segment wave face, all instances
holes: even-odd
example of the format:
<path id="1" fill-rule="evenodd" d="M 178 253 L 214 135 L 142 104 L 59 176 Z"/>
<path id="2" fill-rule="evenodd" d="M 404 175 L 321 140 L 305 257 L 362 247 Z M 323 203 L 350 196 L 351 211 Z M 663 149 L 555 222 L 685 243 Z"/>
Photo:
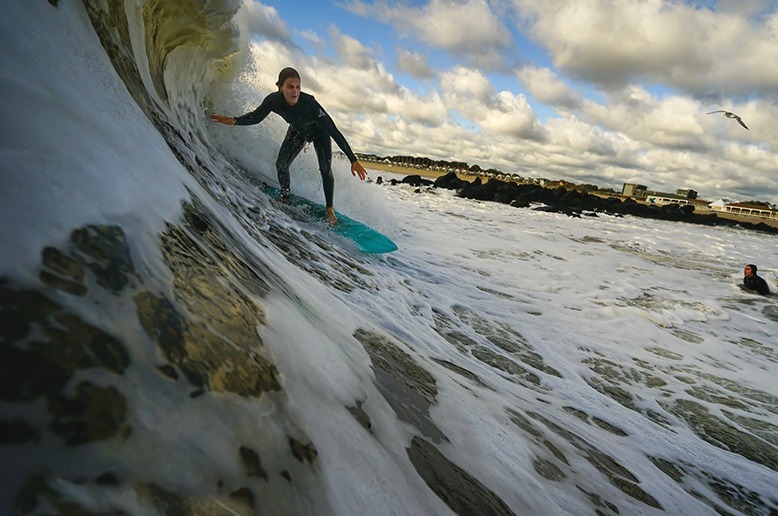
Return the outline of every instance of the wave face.
<path id="1" fill-rule="evenodd" d="M 235 27 L 242 3 L 225 0 L 5 1 L 0 24 L 2 72 L 0 226 L 0 513 L 149 514 L 774 514 L 778 509 L 778 399 L 772 391 L 778 364 L 774 338 L 778 317 L 774 298 L 756 298 L 733 287 L 732 262 L 768 263 L 778 242 L 775 236 L 631 219 L 572 221 L 555 215 L 476 203 L 450 195 L 344 182 L 337 187 L 344 210 L 392 235 L 401 251 L 384 257 L 361 256 L 317 223 L 299 222 L 260 193 L 260 182 L 274 179 L 273 164 L 283 125 L 274 119 L 242 132 L 208 123 L 207 112 L 243 113 L 262 97 L 251 85 L 262 72 L 262 61 Z M 319 196 L 315 158 L 309 152 L 295 163 L 293 188 Z M 336 173 L 347 177 L 348 164 L 335 163 Z"/>

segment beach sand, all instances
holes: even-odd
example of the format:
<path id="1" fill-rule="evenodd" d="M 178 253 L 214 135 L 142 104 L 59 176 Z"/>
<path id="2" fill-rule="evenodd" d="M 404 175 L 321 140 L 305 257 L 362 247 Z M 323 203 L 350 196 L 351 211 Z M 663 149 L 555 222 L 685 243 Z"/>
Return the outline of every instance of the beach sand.
<path id="1" fill-rule="evenodd" d="M 369 170 L 389 172 L 405 176 L 410 175 L 418 175 L 427 178 L 435 179 L 446 174 L 446 172 L 437 171 L 425 169 L 418 169 L 410 167 L 406 167 L 395 165 L 388 165 L 380 163 L 367 162 L 363 162 L 363 165 Z M 471 181 L 477 176 L 470 174 L 465 174 L 457 173 L 457 176 L 465 180 Z"/>

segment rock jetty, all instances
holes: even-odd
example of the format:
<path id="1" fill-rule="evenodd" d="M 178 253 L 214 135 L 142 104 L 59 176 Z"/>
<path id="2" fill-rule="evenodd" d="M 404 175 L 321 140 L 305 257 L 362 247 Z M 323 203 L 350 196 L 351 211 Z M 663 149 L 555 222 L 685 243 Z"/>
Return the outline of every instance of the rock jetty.
<path id="1" fill-rule="evenodd" d="M 640 217 L 670 221 L 676 221 L 715 226 L 742 227 L 748 229 L 778 234 L 778 229 L 763 222 L 750 223 L 717 216 L 716 214 L 696 214 L 694 205 L 669 204 L 660 206 L 640 203 L 631 198 L 613 197 L 604 197 L 564 187 L 548 188 L 533 184 L 520 184 L 493 179 L 483 182 L 478 178 L 471 182 L 459 178 L 456 173 L 452 172 L 431 180 L 418 175 L 409 175 L 400 180 L 393 179 L 388 182 L 394 185 L 405 184 L 422 188 L 442 188 L 456 191 L 458 196 L 470 199 L 507 204 L 514 207 L 562 213 L 572 217 L 608 215 L 615 216 L 630 215 Z"/>

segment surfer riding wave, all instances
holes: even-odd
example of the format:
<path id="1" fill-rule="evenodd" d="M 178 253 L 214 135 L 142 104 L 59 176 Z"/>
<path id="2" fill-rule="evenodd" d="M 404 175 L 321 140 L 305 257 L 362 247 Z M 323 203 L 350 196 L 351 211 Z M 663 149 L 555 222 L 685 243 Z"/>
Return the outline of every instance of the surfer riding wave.
<path id="1" fill-rule="evenodd" d="M 331 165 L 332 160 L 331 137 L 350 161 L 352 176 L 358 176 L 360 180 L 364 180 L 368 174 L 359 162 L 348 143 L 331 118 L 313 96 L 301 91 L 301 79 L 299 73 L 293 68 L 288 67 L 281 70 L 277 81 L 278 91 L 267 95 L 261 104 L 253 111 L 238 117 L 225 116 L 214 114 L 210 116 L 213 121 L 228 125 L 252 125 L 260 123 L 272 112 L 282 117 L 289 125 L 288 131 L 280 147 L 276 163 L 277 175 L 281 190 L 281 202 L 289 202 L 290 186 L 290 165 L 308 142 L 313 142 L 321 175 L 326 204 L 326 217 L 329 224 L 334 225 L 337 221 L 333 205 L 334 193 L 334 177 Z"/>

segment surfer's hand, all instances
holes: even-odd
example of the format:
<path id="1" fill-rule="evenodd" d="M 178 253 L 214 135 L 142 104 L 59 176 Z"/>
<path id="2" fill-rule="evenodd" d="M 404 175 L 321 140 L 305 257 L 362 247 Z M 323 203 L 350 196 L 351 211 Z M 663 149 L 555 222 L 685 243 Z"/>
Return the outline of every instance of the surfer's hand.
<path id="1" fill-rule="evenodd" d="M 362 165 L 357 161 L 356 161 L 351 164 L 351 172 L 353 177 L 358 175 L 360 180 L 365 180 L 367 173 Z"/>
<path id="2" fill-rule="evenodd" d="M 212 116 L 211 114 L 211 119 L 215 122 L 221 123 L 227 125 L 236 125 L 237 121 L 234 117 L 225 116 L 213 114 Z"/>

